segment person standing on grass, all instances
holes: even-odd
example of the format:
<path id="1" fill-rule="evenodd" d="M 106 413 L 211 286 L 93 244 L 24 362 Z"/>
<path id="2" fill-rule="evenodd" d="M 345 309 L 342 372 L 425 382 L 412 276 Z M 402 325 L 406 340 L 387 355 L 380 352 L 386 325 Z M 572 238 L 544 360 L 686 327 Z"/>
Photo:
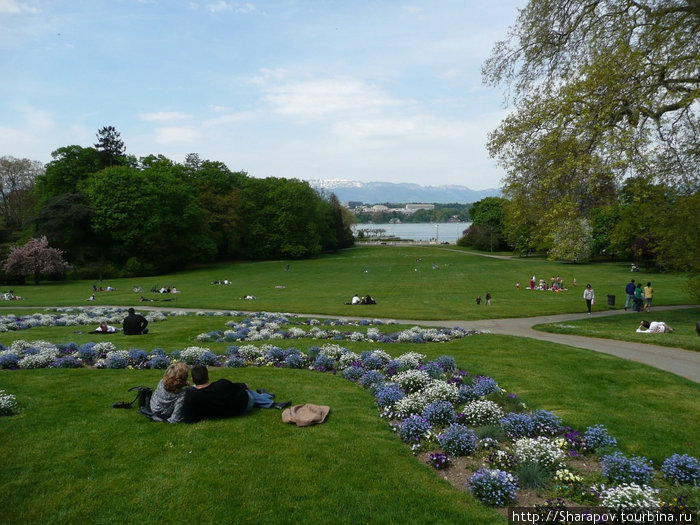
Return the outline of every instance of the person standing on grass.
<path id="1" fill-rule="evenodd" d="M 630 304 L 634 304 L 634 295 L 636 287 L 634 278 L 633 280 L 632 278 L 625 288 L 625 292 L 627 296 L 624 307 L 624 309 L 626 312 Z"/>
<path id="2" fill-rule="evenodd" d="M 588 312 L 588 314 L 591 314 L 591 308 L 595 301 L 595 293 L 591 285 L 592 284 L 587 284 L 583 294 L 583 297 L 586 301 Z"/>
<path id="3" fill-rule="evenodd" d="M 644 298 L 645 304 L 644 311 L 646 312 L 650 312 L 651 302 L 652 304 L 653 291 L 653 287 L 651 286 L 651 282 L 647 282 L 647 284 L 645 288 L 644 289 Z"/>

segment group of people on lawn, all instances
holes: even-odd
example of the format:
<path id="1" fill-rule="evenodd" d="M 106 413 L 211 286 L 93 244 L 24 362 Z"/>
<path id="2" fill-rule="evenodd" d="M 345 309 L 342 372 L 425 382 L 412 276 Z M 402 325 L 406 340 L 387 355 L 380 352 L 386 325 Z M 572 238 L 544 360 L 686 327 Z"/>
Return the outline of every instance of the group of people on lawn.
<path id="1" fill-rule="evenodd" d="M 152 419 L 156 421 L 175 423 L 180 422 L 193 423 L 206 419 L 228 418 L 242 415 L 251 411 L 254 407 L 283 409 L 291 405 L 290 401 L 279 403 L 274 402 L 275 395 L 263 389 L 253 390 L 244 383 L 234 383 L 224 378 L 210 382 L 207 366 L 201 365 L 193 365 L 191 371 L 185 362 L 177 362 L 169 366 L 151 397 L 149 411 L 144 411 Z M 188 373 L 192 374 L 193 387 L 188 383 Z"/>
<path id="2" fill-rule="evenodd" d="M 125 335 L 142 335 L 148 333 L 148 320 L 140 314 L 136 314 L 134 308 L 128 308 L 128 314 L 124 319 L 122 323 L 122 330 Z M 105 322 L 103 322 L 91 333 L 99 333 L 103 334 L 114 333 L 118 331 L 116 327 L 109 325 Z"/>

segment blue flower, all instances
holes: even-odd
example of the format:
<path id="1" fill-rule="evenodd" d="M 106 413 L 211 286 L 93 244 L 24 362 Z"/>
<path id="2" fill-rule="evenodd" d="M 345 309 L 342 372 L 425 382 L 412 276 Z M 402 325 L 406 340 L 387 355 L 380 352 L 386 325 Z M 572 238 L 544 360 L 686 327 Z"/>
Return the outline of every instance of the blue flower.
<path id="1" fill-rule="evenodd" d="M 665 460 L 661 468 L 662 472 L 667 479 L 684 484 L 694 484 L 696 485 L 700 483 L 700 463 L 697 458 L 684 454 L 675 454 Z"/>
<path id="2" fill-rule="evenodd" d="M 438 441 L 443 449 L 449 454 L 453 456 L 462 456 L 471 455 L 476 448 L 477 440 L 476 434 L 470 429 L 463 425 L 457 423 L 453 423 L 438 435 Z"/>

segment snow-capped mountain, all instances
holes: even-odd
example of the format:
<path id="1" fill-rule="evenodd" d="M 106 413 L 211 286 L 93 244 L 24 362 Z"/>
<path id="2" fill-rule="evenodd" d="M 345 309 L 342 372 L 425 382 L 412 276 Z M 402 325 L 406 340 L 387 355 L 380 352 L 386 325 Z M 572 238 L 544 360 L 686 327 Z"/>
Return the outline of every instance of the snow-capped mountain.
<path id="1" fill-rule="evenodd" d="M 366 182 L 335 179 L 326 179 L 322 180 L 308 180 L 309 184 L 316 189 L 335 194 L 341 203 L 354 201 L 366 204 L 388 203 L 472 203 L 491 196 L 500 196 L 500 189 L 472 190 L 465 186 L 456 185 L 426 186 L 410 183 Z"/>

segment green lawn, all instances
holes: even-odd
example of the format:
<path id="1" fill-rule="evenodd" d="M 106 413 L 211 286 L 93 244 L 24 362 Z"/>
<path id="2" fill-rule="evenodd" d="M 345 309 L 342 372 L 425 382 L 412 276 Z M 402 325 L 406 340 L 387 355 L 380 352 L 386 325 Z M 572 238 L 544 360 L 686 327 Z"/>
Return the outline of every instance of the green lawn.
<path id="1" fill-rule="evenodd" d="M 700 318 L 700 308 L 688 308 L 690 309 L 659 311 L 653 310 L 649 313 L 635 313 L 628 316 L 616 316 L 584 319 L 579 321 L 570 321 L 536 325 L 535 329 L 548 332 L 580 335 L 628 341 L 642 343 L 652 343 L 657 345 L 682 348 L 696 351 L 700 351 L 700 339 L 696 330 L 696 323 Z M 642 319 L 665 322 L 674 328 L 674 332 L 661 334 L 637 333 L 636 331 Z"/>
<path id="2" fill-rule="evenodd" d="M 108 280 L 101 283 L 90 281 L 76 281 L 14 287 L 15 293 L 23 297 L 22 306 L 106 305 L 153 305 L 175 307 L 315 313 L 405 319 L 468 319 L 518 317 L 584 311 L 583 288 L 587 282 L 592 283 L 602 308 L 607 294 L 616 294 L 618 308 L 623 304 L 624 287 L 630 276 L 628 264 L 608 263 L 575 265 L 554 263 L 539 259 L 518 258 L 503 260 L 480 256 L 456 247 L 419 246 L 415 247 L 371 247 L 363 246 L 330 255 L 299 261 L 274 261 L 221 264 L 159 277 Z M 634 276 L 641 281 L 653 281 L 655 290 L 654 305 L 688 304 L 691 299 L 682 291 L 686 276 L 640 272 Z M 546 278 L 561 275 L 570 290 L 562 293 L 524 290 L 531 275 Z M 345 305 L 354 293 L 371 294 L 379 304 L 365 307 Z M 183 293 L 170 295 L 148 293 L 155 286 L 175 286 Z M 94 304 L 86 300 L 92 293 L 92 284 L 116 287 L 115 292 L 97 292 Z M 492 307 L 476 306 L 476 295 L 484 296 L 488 291 L 493 295 Z M 216 279 L 231 279 L 232 285 L 211 285 Z M 159 300 L 152 303 L 138 303 L 140 295 Z M 247 293 L 258 297 L 254 302 L 241 299 Z M 133 293 L 135 286 L 143 287 L 144 293 Z M 575 277 L 580 285 L 575 288 L 571 286 Z M 521 290 L 516 290 L 515 283 L 521 282 Z M 291 271 L 284 271 L 289 262 Z"/>
<path id="3" fill-rule="evenodd" d="M 166 523 L 186 521 L 253 523 L 506 523 L 501 514 L 479 504 L 463 490 L 455 489 L 428 466 L 418 461 L 379 415 L 372 394 L 341 377 L 304 370 L 247 368 L 212 370 L 212 378 L 225 377 L 277 392 L 279 399 L 330 405 L 331 413 L 325 424 L 303 429 L 281 423 L 279 410 L 263 410 L 242 418 L 189 425 L 152 424 L 134 411 L 111 409 L 111 403 L 131 398 L 127 388 L 140 384 L 155 385 L 163 372 L 156 370 L 51 369 L 0 371 L 0 388 L 17 396 L 20 414 L 0 418 L 0 501 L 3 523 Z M 535 315 L 582 310 L 579 290 L 559 294 L 515 290 L 516 279 L 523 287 L 530 275 L 562 275 L 566 281 L 593 282 L 598 295 L 621 288 L 629 277 L 626 265 L 559 265 L 539 260 L 496 260 L 463 253 L 457 248 L 359 248 L 313 260 L 291 262 L 291 272 L 284 272 L 285 261 L 224 265 L 157 278 L 109 281 L 118 291 L 98 293 L 98 304 L 133 304 L 132 286 L 174 285 L 183 290 L 174 303 L 151 303 L 163 306 L 310 312 L 381 317 L 439 319 Z M 386 345 L 343 341 L 339 344 L 356 352 L 381 348 L 395 355 L 414 350 L 430 358 L 453 354 L 462 369 L 494 377 L 502 388 L 517 395 L 528 407 L 550 409 L 578 430 L 602 422 L 616 438 L 625 453 L 646 455 L 658 467 L 663 459 L 676 452 L 700 456 L 698 422 L 698 384 L 646 366 L 585 350 L 509 336 L 479 335 L 444 343 Z M 228 317 L 185 316 L 154 323 L 148 337 L 108 336 L 119 348 L 178 349 L 197 344 L 223 354 L 225 343 L 194 343 L 198 333 L 224 328 Z M 87 305 L 91 282 L 68 282 L 14 288 L 27 299 L 7 306 Z M 17 339 L 85 342 L 96 338 L 78 327 L 43 327 L 0 335 L 1 344 Z M 655 305 L 689 303 L 679 288 L 684 277 L 658 274 L 642 277 L 655 283 Z M 372 293 L 381 304 L 365 309 L 341 305 L 354 293 Z M 488 289 L 494 296 L 494 306 L 477 308 L 471 297 Z M 318 340 L 272 341 L 306 350 Z M 213 279 L 232 278 L 233 285 L 210 285 Z M 247 292 L 259 297 L 253 302 L 237 299 Z"/>

